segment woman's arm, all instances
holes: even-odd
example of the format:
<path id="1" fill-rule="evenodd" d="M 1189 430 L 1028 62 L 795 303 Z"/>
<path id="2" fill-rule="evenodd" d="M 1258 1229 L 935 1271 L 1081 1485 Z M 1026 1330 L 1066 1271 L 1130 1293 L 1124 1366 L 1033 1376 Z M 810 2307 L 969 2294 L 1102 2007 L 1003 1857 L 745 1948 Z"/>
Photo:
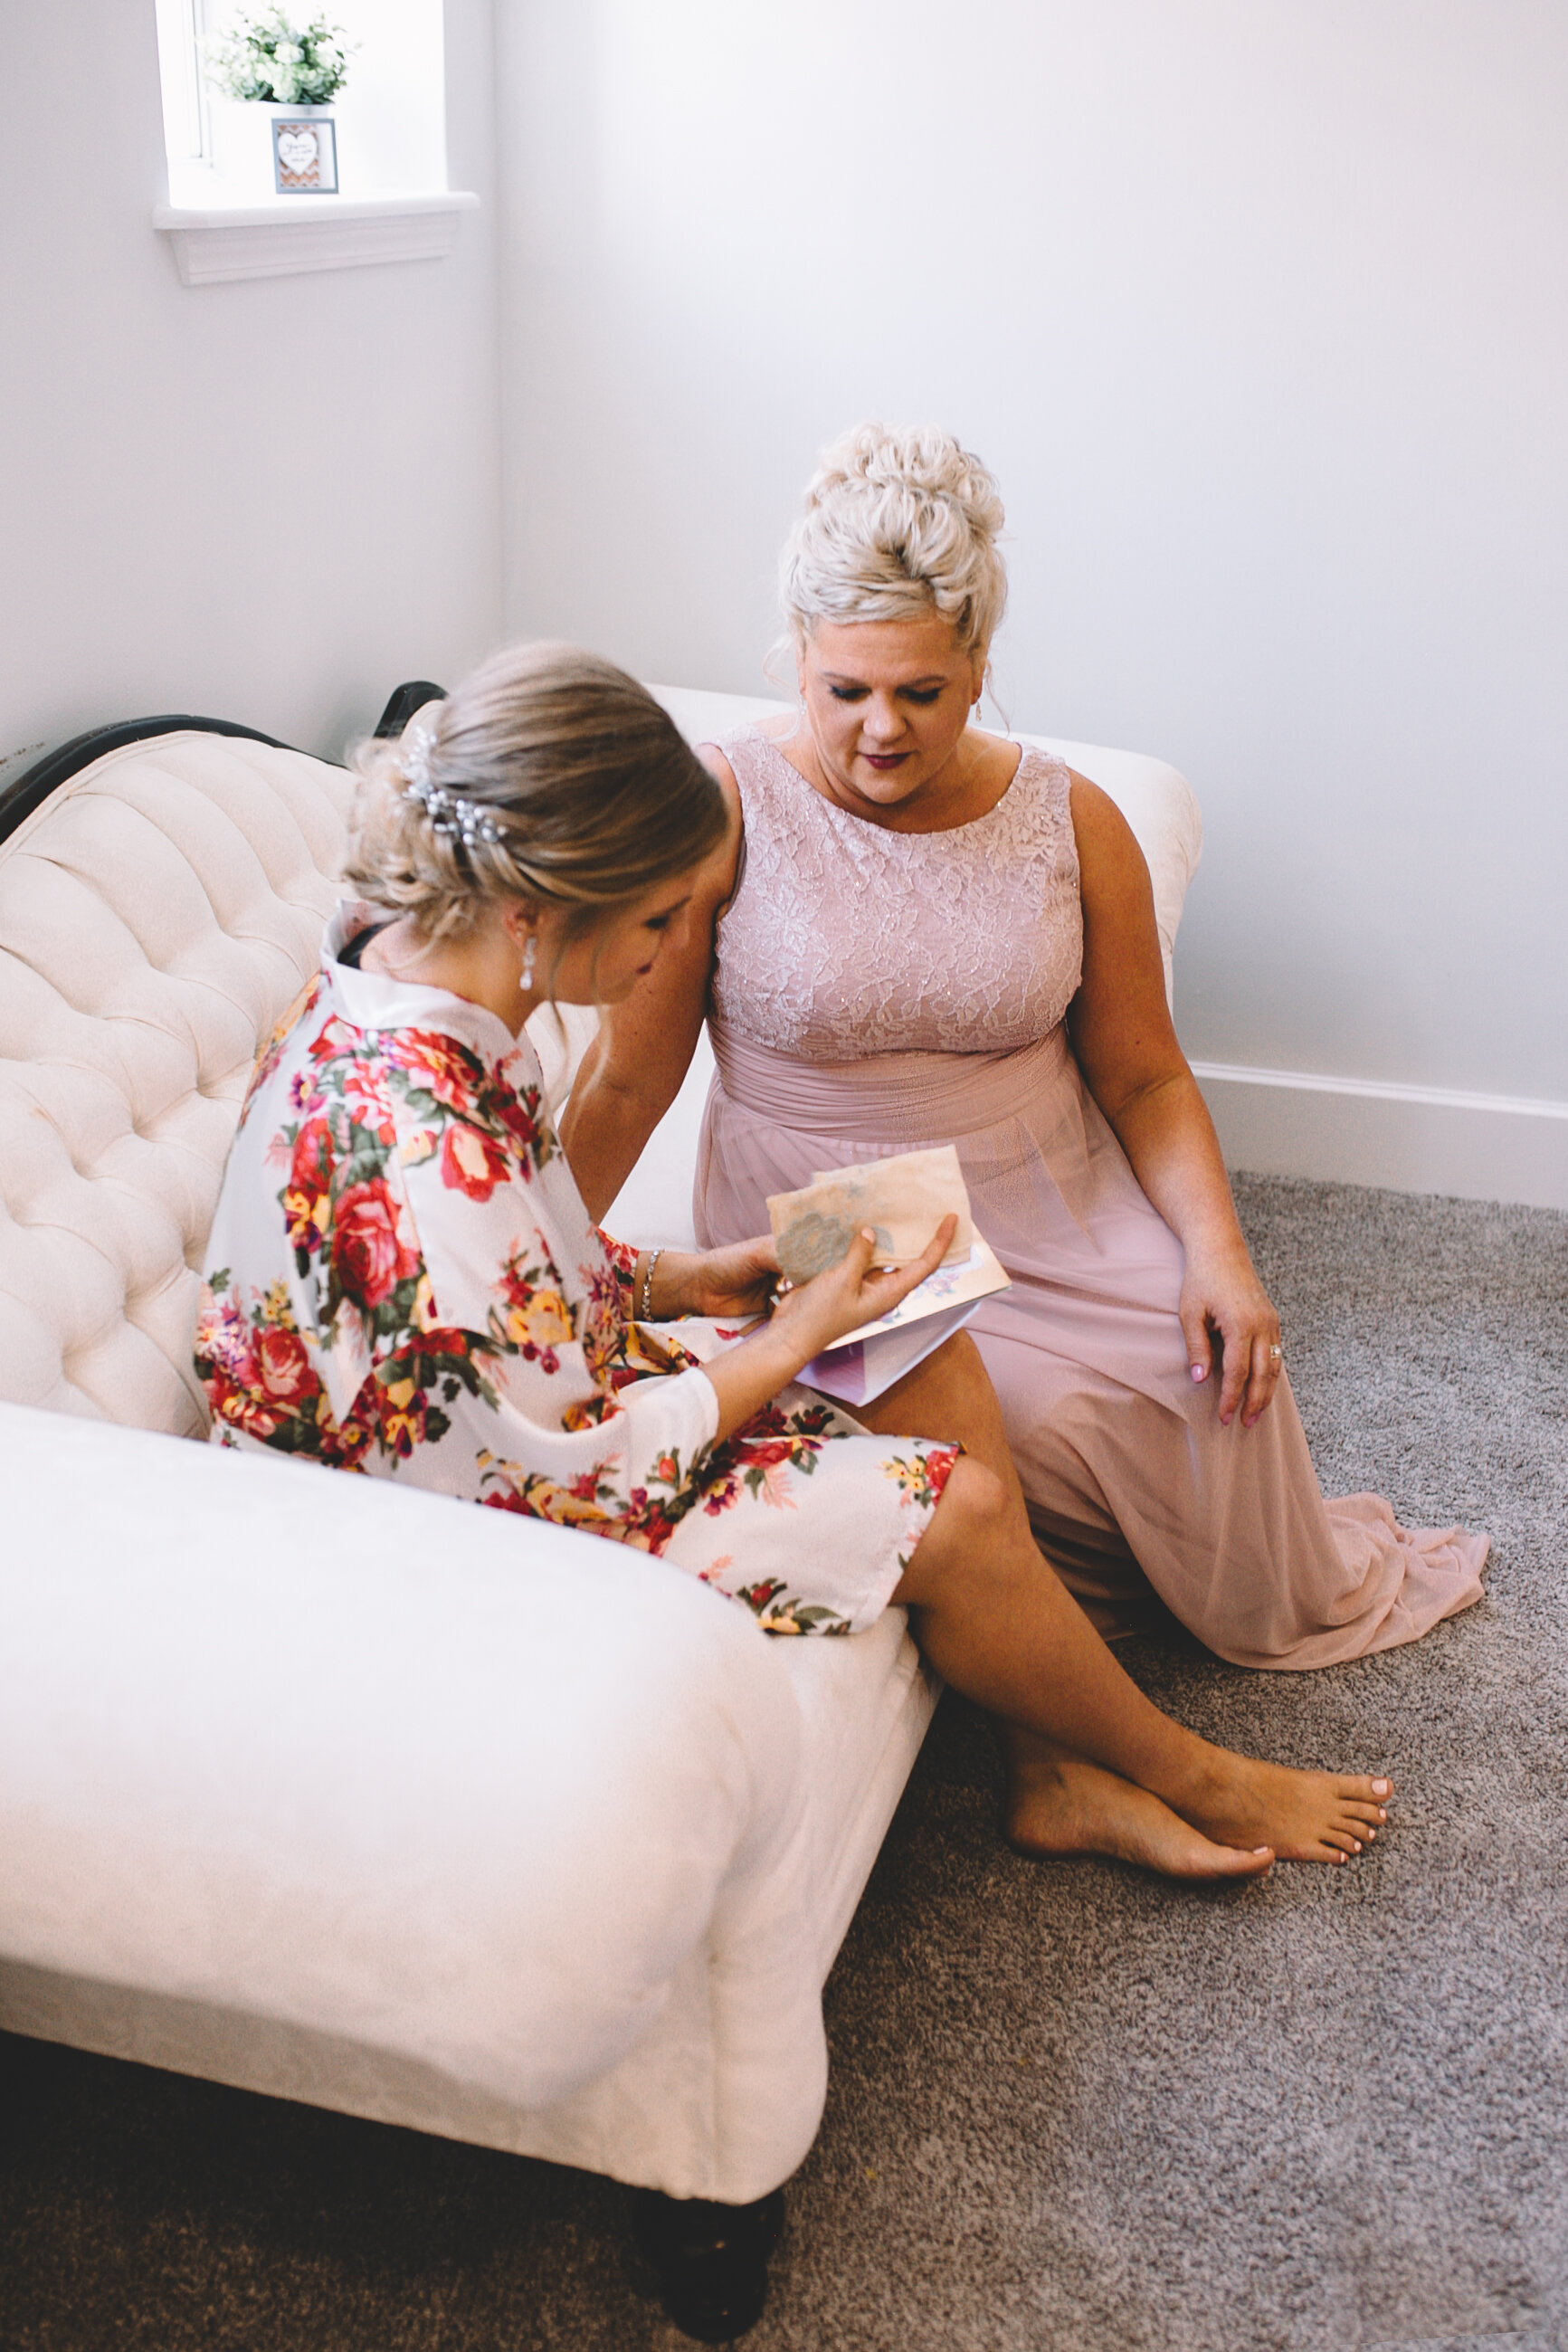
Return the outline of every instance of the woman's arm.
<path id="1" fill-rule="evenodd" d="M 726 842 L 697 871 L 692 898 L 662 949 L 652 971 L 623 1004 L 603 1010 L 598 1035 L 584 1056 L 558 1124 L 562 1148 L 591 1217 L 599 1218 L 613 1201 L 686 1076 L 706 1013 L 716 919 L 735 887 L 740 840 L 739 798 L 727 762 L 709 746 L 700 754 L 725 788 L 732 822 Z"/>
<path id="2" fill-rule="evenodd" d="M 882 1318 L 939 1265 L 953 1235 L 955 1219 L 945 1217 L 926 1250 L 915 1261 L 883 1273 L 871 1271 L 876 1239 L 868 1227 L 858 1235 L 840 1265 L 784 1293 L 767 1323 L 703 1367 L 718 1400 L 718 1438 L 720 1442 L 766 1404 L 821 1352 L 864 1324 Z M 769 1252 L 766 1244 L 750 1244 L 706 1255 L 729 1273 L 745 1252 Z M 715 1270 L 710 1263 L 696 1278 L 699 1290 Z"/>
<path id="3" fill-rule="evenodd" d="M 1073 1047 L 1089 1089 L 1118 1137 L 1143 1190 L 1183 1244 L 1186 1262 L 1178 1311 L 1195 1381 L 1205 1379 L 1215 1364 L 1215 1340 L 1224 1349 L 1219 1419 L 1228 1424 L 1239 1406 L 1245 1426 L 1254 1423 L 1272 1397 L 1281 1369 L 1279 1320 L 1254 1269 L 1238 1222 L 1213 1124 L 1175 1034 L 1168 1010 L 1148 871 L 1135 839 L 1114 803 L 1087 778 L 1073 775 L 1071 808 L 1081 867 L 1084 938 L 1082 982 L 1067 1020 Z"/>
<path id="4" fill-rule="evenodd" d="M 770 1235 L 696 1254 L 666 1249 L 638 1252 L 632 1278 L 632 1302 L 647 1301 L 647 1320 L 664 1321 L 690 1314 L 737 1323 L 767 1317 L 740 1342 L 702 1366 L 719 1401 L 718 1440 L 722 1441 L 796 1377 L 816 1355 L 862 1325 L 884 1316 L 937 1267 L 950 1242 L 956 1220 L 944 1217 L 925 1252 L 905 1266 L 872 1274 L 874 1236 L 865 1228 L 840 1265 L 798 1286 L 779 1286 L 779 1262 Z"/>

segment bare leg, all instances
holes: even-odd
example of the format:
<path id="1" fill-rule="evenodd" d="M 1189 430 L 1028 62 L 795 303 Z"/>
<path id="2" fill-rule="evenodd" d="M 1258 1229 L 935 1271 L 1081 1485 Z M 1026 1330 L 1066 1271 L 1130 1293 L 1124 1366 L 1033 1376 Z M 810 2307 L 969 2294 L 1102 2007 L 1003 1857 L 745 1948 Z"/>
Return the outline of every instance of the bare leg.
<path id="1" fill-rule="evenodd" d="M 960 1335 L 860 1416 L 883 1430 L 959 1440 L 967 1449 L 894 1597 L 913 1609 L 921 1644 L 943 1676 L 1000 1718 L 1010 1775 L 1007 1831 L 1015 1843 L 1033 1853 L 1106 1852 L 1180 1875 L 1239 1875 L 1263 1871 L 1275 1856 L 1341 1863 L 1376 1833 L 1392 1785 L 1385 1779 L 1297 1772 L 1234 1755 L 1200 1739 L 1166 1718 L 1130 1681 L 1034 1546 L 993 1392 L 973 1345 Z"/>
<path id="2" fill-rule="evenodd" d="M 1272 1854 L 1237 1850 L 1207 1839 L 1151 1792 L 1059 1742 L 1002 1720 L 998 1725 L 1008 1777 L 1003 1824 L 1009 1843 L 1030 1855 L 1100 1853 L 1180 1876 L 1223 1877 L 1258 1875 L 1269 1868 Z M 996 1393 L 977 1347 L 961 1333 L 860 1413 L 862 1419 L 883 1431 L 953 1438 L 994 1474 L 1007 1498 L 1009 1517 L 1027 1521 L 1023 1494 L 1006 1439 Z"/>
<path id="3" fill-rule="evenodd" d="M 1100 1853 L 1176 1875 L 1200 1877 L 1249 1876 L 1268 1871 L 1272 1856 L 1238 1850 L 1208 1840 L 1155 1795 L 1072 1749 L 1019 1725 L 998 1722 L 1008 1781 L 1002 1819 L 1005 1834 L 1017 1850 L 1035 1856 Z M 998 1480 L 1012 1515 L 1028 1522 L 1023 1494 L 1005 1436 L 998 1402 L 977 1348 L 961 1333 L 859 1413 L 859 1418 L 886 1433 L 944 1436 L 960 1443 Z M 915 1630 L 925 1634 L 923 1612 Z"/>

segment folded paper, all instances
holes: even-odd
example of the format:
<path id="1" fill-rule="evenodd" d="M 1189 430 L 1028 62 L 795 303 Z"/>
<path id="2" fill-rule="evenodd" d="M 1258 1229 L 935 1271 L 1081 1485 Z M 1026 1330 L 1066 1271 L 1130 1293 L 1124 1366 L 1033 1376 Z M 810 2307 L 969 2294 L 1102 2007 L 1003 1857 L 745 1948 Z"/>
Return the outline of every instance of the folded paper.
<path id="1" fill-rule="evenodd" d="M 768 1198 L 769 1218 L 782 1271 L 792 1281 L 804 1281 L 841 1262 L 859 1232 L 869 1227 L 876 1236 L 875 1263 L 891 1266 L 907 1263 L 927 1248 L 941 1220 L 951 1213 L 958 1223 L 942 1264 L 967 1261 L 974 1237 L 968 1197 L 955 1147 L 948 1145 L 818 1173 L 809 1187 Z"/>

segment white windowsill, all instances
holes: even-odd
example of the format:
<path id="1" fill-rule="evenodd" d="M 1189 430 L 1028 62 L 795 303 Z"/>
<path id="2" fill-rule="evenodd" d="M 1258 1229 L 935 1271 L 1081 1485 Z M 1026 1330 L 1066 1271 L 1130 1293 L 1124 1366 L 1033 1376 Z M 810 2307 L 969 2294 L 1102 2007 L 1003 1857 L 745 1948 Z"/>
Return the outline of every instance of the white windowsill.
<path id="1" fill-rule="evenodd" d="M 477 210 L 480 198 L 471 192 L 453 191 L 358 198 L 307 195 L 283 197 L 258 204 L 199 207 L 159 204 L 152 214 L 154 226 L 169 236 L 183 283 L 193 285 L 441 257 L 451 251 L 460 214 Z"/>

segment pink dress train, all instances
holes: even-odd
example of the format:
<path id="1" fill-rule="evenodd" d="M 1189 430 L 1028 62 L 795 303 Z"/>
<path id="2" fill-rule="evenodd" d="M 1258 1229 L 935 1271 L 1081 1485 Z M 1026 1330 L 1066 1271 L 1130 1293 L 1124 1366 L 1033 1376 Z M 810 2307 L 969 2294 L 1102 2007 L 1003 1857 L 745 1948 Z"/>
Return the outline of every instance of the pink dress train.
<path id="1" fill-rule="evenodd" d="M 1484 1534 L 1402 1528 L 1380 1496 L 1322 1497 L 1287 1379 L 1254 1428 L 1219 1425 L 1217 1381 L 1192 1383 L 1176 1313 L 1182 1246 L 1149 1202 L 1081 1076 L 1061 1022 L 1081 975 L 1082 920 L 1067 770 L 1047 754 L 1026 749 L 1012 784 L 988 816 L 942 834 L 894 834 L 854 817 L 816 793 L 773 744 L 748 730 L 723 743 L 744 798 L 747 845 L 738 888 L 720 924 L 711 1027 L 717 1069 L 706 1116 L 695 1193 L 697 1236 L 709 1246 L 767 1230 L 766 1195 L 808 1182 L 814 1171 L 946 1140 L 957 1146 L 978 1224 L 1013 1280 L 969 1325 L 993 1374 L 1040 1548 L 1102 1625 L 1124 1619 L 1149 1590 L 1218 1655 L 1248 1667 L 1310 1669 L 1409 1642 L 1480 1597 Z"/>

